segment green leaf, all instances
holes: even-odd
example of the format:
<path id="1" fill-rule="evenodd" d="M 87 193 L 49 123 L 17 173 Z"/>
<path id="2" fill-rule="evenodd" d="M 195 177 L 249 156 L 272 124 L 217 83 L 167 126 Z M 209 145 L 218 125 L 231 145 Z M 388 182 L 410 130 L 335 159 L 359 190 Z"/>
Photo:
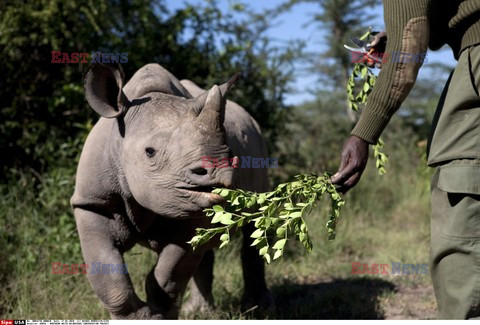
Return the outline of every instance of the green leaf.
<path id="1" fill-rule="evenodd" d="M 307 230 L 307 226 L 305 222 L 304 222 L 300 225 L 300 229 L 302 232 L 306 232 Z"/>
<path id="2" fill-rule="evenodd" d="M 261 256 L 265 256 L 263 255 L 267 254 L 268 250 L 268 246 L 263 246 L 263 247 L 259 249 L 259 255 Z"/>
<path id="3" fill-rule="evenodd" d="M 258 238 L 262 236 L 263 236 L 264 232 L 264 230 L 262 229 L 258 229 L 256 230 L 252 233 L 250 237 L 253 238 Z"/>
<path id="4" fill-rule="evenodd" d="M 279 258 L 283 255 L 283 250 L 277 250 L 274 255 L 273 260 L 275 260 Z"/>
<path id="5" fill-rule="evenodd" d="M 302 212 L 300 211 L 294 211 L 296 212 L 289 213 L 288 217 L 289 216 L 291 218 L 297 218 L 302 216 Z"/>
<path id="6" fill-rule="evenodd" d="M 262 204 L 264 203 L 266 199 L 266 195 L 265 193 L 261 193 L 258 198 L 257 202 L 258 204 Z"/>
<path id="7" fill-rule="evenodd" d="M 220 237 L 220 239 L 222 242 L 227 241 L 229 241 L 230 236 L 226 233 L 224 234 Z"/>
<path id="8" fill-rule="evenodd" d="M 223 207 L 219 205 L 215 205 L 211 208 L 216 212 L 220 212 L 224 211 Z"/>
<path id="9" fill-rule="evenodd" d="M 366 76 L 368 72 L 368 70 L 367 66 L 363 66 L 361 69 L 361 77 L 363 80 Z"/>
<path id="10" fill-rule="evenodd" d="M 221 219 L 223 215 L 223 212 L 216 212 L 213 218 L 212 219 L 211 223 L 216 223 L 220 222 Z"/>
<path id="11" fill-rule="evenodd" d="M 293 209 L 293 204 L 289 202 L 288 202 L 284 204 L 285 209 L 289 210 Z"/>
<path id="12" fill-rule="evenodd" d="M 232 203 L 231 201 L 231 205 L 233 206 L 240 205 L 240 201 L 239 197 L 236 197 Z"/>
<path id="13" fill-rule="evenodd" d="M 227 246 L 229 243 L 229 241 L 224 241 L 224 243 L 223 241 L 219 247 L 220 249 Z"/>
<path id="14" fill-rule="evenodd" d="M 287 239 L 281 239 L 279 240 L 274 244 L 273 249 L 282 250 L 284 247 L 286 243 Z"/>
<path id="15" fill-rule="evenodd" d="M 222 189 L 219 194 L 221 195 L 219 196 L 226 197 L 229 195 L 230 191 L 227 189 Z"/>
<path id="16" fill-rule="evenodd" d="M 307 236 L 305 233 L 299 233 L 298 235 L 300 242 L 304 242 L 306 240 Z"/>
<path id="17" fill-rule="evenodd" d="M 271 260 L 271 258 L 269 254 L 267 253 L 264 255 L 263 256 L 267 264 L 270 264 Z"/>
<path id="18" fill-rule="evenodd" d="M 370 90 L 370 86 L 367 82 L 365 83 L 364 83 L 363 87 L 363 91 L 366 92 L 368 92 Z"/>
<path id="19" fill-rule="evenodd" d="M 249 198 L 251 199 L 247 201 L 246 207 L 249 208 L 253 207 L 257 202 L 255 197 L 251 197 L 253 198 Z"/>
<path id="20" fill-rule="evenodd" d="M 286 231 L 286 227 L 279 227 L 278 229 L 277 227 L 276 234 L 278 237 L 282 237 L 284 236 Z"/>
<path id="21" fill-rule="evenodd" d="M 259 244 L 261 244 L 261 246 L 263 246 L 262 241 L 265 241 L 265 238 L 263 237 L 259 237 L 261 238 L 256 238 L 250 246 L 255 246 Z"/>
<path id="22" fill-rule="evenodd" d="M 232 220 L 232 214 L 227 212 L 228 213 L 223 213 L 220 219 L 220 223 L 224 224 L 225 225 L 229 225 L 235 223 Z"/>

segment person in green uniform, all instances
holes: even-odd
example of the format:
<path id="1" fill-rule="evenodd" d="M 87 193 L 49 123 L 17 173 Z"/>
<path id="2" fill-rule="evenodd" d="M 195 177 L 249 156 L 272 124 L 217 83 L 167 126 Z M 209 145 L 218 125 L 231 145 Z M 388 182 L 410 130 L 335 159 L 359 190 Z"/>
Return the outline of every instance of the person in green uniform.
<path id="1" fill-rule="evenodd" d="M 383 0 L 385 25 L 387 37 L 385 53 L 425 53 L 428 47 L 435 51 L 447 43 L 451 48 L 458 62 L 445 87 L 436 111 L 428 147 L 428 165 L 436 168 L 431 185 L 431 201 L 432 205 L 431 232 L 430 269 L 438 307 L 438 317 L 442 319 L 467 319 L 480 317 L 480 93 L 480 0 L 436 0 Z M 367 163 L 369 144 L 375 144 L 392 116 L 398 109 L 414 85 L 423 60 L 392 60 L 384 62 L 374 89 L 359 120 L 343 148 L 339 170 L 332 178 L 333 183 L 339 185 L 342 192 L 346 192 L 358 182 Z"/>

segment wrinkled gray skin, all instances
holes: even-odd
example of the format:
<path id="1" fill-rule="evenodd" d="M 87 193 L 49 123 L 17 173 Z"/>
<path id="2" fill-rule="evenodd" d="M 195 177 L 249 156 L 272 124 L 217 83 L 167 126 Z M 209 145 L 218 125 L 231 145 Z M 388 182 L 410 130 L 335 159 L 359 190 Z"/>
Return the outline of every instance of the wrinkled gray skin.
<path id="1" fill-rule="evenodd" d="M 202 213 L 203 209 L 223 202 L 222 197 L 210 193 L 212 187 L 236 187 L 257 191 L 269 190 L 265 169 L 201 168 L 201 156 L 220 158 L 247 155 L 266 158 L 266 148 L 257 123 L 242 107 L 224 99 L 233 82 L 212 87 L 207 93 L 189 81 L 180 82 L 166 70 L 157 64 L 149 64 L 140 69 L 123 88 L 123 73 L 119 65 L 96 65 L 90 67 L 85 78 L 86 97 L 91 107 L 102 116 L 87 138 L 78 167 L 75 190 L 71 203 L 73 208 L 85 263 L 124 264 L 123 254 L 138 243 L 158 253 L 158 261 L 146 279 L 147 302 L 141 301 L 135 293 L 128 274 L 88 274 L 88 279 L 100 300 L 114 319 L 157 319 L 178 317 L 181 298 L 191 277 L 191 298 L 185 307 L 189 312 L 212 305 L 213 253 L 210 249 L 219 244 L 216 240 L 193 251 L 187 241 L 194 237 L 196 227 L 210 227 L 210 221 Z M 258 305 L 268 309 L 274 305 L 264 279 L 264 264 L 255 249 L 250 247 L 249 229 L 244 228 L 242 259 L 244 278 L 244 307 Z"/>

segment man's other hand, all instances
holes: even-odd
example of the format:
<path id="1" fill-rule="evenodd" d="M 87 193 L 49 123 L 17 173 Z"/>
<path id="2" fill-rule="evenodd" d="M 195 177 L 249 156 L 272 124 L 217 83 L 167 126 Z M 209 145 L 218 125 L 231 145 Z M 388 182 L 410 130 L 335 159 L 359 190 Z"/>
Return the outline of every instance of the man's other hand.
<path id="1" fill-rule="evenodd" d="M 368 161 L 368 149 L 369 144 L 365 141 L 355 136 L 351 136 L 344 145 L 341 157 L 341 161 L 339 169 L 336 174 L 332 176 L 331 180 L 333 184 L 340 186 L 338 190 L 343 193 L 345 193 L 351 188 L 355 186 L 359 181 Z"/>

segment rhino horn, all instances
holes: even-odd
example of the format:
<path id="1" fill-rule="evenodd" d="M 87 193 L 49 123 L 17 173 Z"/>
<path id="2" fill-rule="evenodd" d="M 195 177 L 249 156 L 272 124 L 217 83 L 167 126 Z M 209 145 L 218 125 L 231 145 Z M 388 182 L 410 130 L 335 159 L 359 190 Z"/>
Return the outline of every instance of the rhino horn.
<path id="1" fill-rule="evenodd" d="M 208 92 L 205 102 L 201 111 L 198 116 L 198 120 L 199 124 L 203 125 L 209 129 L 220 129 L 223 124 L 224 118 L 225 106 L 225 102 L 218 86 L 214 85 Z"/>
<path id="2" fill-rule="evenodd" d="M 209 128 L 217 129 L 217 130 L 222 128 L 224 120 L 226 103 L 226 95 L 240 77 L 240 73 L 237 73 L 226 83 L 220 86 L 214 85 L 209 91 L 198 97 L 197 101 L 204 102 L 203 107 L 198 116 L 198 122 L 203 125 Z"/>

